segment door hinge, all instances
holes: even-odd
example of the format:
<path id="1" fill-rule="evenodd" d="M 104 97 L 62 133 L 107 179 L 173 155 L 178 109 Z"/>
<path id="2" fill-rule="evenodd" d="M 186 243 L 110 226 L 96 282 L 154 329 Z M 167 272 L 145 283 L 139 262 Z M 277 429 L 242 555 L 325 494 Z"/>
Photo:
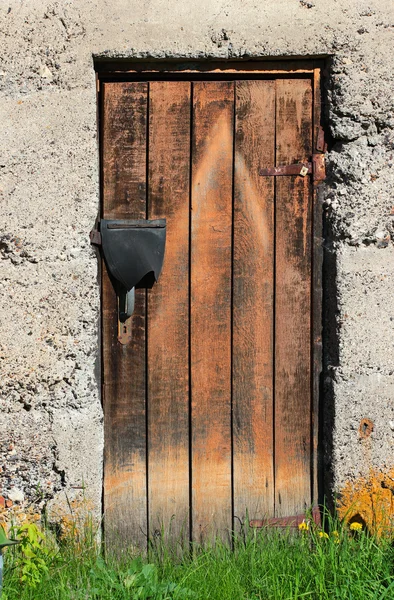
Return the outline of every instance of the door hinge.
<path id="1" fill-rule="evenodd" d="M 99 229 L 93 228 L 95 229 L 92 229 L 89 235 L 90 239 L 92 245 L 101 246 L 102 242 L 101 233 L 97 230 Z"/>
<path id="2" fill-rule="evenodd" d="M 312 154 L 312 162 L 306 162 L 298 163 L 276 167 L 272 167 L 259 169 L 259 176 L 300 176 L 313 175 L 313 181 L 321 181 L 325 179 L 325 154 Z"/>
<path id="3" fill-rule="evenodd" d="M 303 522 L 307 522 L 308 518 L 305 514 L 299 514 L 299 515 L 284 517 L 277 518 L 255 519 L 249 522 L 250 527 L 255 528 L 269 527 L 288 528 L 296 528 Z M 320 525 L 321 521 L 321 517 L 320 510 L 318 506 L 314 506 L 312 510 L 311 519 L 316 525 Z"/>
<path id="4" fill-rule="evenodd" d="M 325 154 L 321 153 L 322 154 L 315 154 L 312 156 L 313 166 L 313 181 L 317 182 L 325 180 L 326 176 L 325 167 Z"/>
<path id="5" fill-rule="evenodd" d="M 327 149 L 327 144 L 325 141 L 325 135 L 322 126 L 319 126 L 317 138 L 316 143 L 316 151 L 320 152 L 325 153 Z"/>

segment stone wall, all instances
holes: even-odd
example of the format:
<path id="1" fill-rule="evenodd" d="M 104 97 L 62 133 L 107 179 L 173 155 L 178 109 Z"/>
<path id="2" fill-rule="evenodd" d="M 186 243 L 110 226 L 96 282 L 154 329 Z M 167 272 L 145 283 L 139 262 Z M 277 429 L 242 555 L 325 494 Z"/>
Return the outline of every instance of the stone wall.
<path id="1" fill-rule="evenodd" d="M 0 184 L 1 204 L 0 235 L 0 398 L 2 495 L 6 498 L 18 496 L 56 504 L 79 494 L 81 486 L 100 513 L 103 437 L 99 385 L 99 299 L 96 258 L 87 238 L 100 206 L 94 58 L 244 58 L 329 56 L 325 77 L 326 121 L 330 137 L 325 208 L 325 328 L 323 420 L 325 424 L 324 451 L 325 472 L 331 469 L 333 487 L 339 490 L 346 480 L 363 475 L 370 465 L 384 469 L 394 467 L 394 402 L 393 303 L 394 237 L 394 99 L 392 74 L 394 70 L 394 5 L 392 0 L 283 0 L 269 1 L 201 0 L 197 3 L 174 0 L 97 0 L 50 2 L 42 0 L 4 0 L 0 8 Z M 375 426 L 367 440 L 359 438 L 360 419 L 369 418 Z"/>

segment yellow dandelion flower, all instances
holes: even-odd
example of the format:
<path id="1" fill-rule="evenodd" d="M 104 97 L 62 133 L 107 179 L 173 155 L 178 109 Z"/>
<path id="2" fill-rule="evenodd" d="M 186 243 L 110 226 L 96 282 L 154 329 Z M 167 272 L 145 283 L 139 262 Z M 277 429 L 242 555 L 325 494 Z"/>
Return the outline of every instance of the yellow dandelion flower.
<path id="1" fill-rule="evenodd" d="M 309 530 L 309 526 L 308 524 L 304 519 L 298 526 L 299 530 L 302 531 L 307 531 Z"/>
<path id="2" fill-rule="evenodd" d="M 360 531 L 362 530 L 362 524 L 357 522 L 354 522 L 350 524 L 350 530 L 359 532 Z"/>
<path id="3" fill-rule="evenodd" d="M 329 537 L 329 535 L 325 532 L 321 531 L 320 530 L 318 534 L 320 538 L 328 539 Z"/>
<path id="4" fill-rule="evenodd" d="M 340 542 L 340 536 L 338 531 L 334 530 L 333 532 L 332 530 L 332 537 L 334 538 L 334 542 L 335 544 L 339 544 Z"/>

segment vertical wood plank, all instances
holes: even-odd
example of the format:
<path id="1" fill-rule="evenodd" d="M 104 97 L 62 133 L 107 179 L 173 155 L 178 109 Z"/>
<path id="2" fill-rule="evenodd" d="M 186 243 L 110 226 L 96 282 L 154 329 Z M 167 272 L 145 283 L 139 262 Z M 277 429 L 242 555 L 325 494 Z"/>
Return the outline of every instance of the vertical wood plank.
<path id="1" fill-rule="evenodd" d="M 194 540 L 201 540 L 216 534 L 225 537 L 232 526 L 231 449 L 231 271 L 233 135 L 234 86 L 233 82 L 195 82 L 193 86 L 192 214 L 191 267 L 191 375 L 192 397 L 192 532 Z"/>
<path id="2" fill-rule="evenodd" d="M 311 183 L 309 177 L 284 176 L 276 179 L 276 246 L 275 369 L 275 509 L 277 517 L 299 514 L 311 505 L 311 352 Z M 276 118 L 276 166 L 309 160 L 312 152 L 312 90 L 310 79 L 285 79 L 277 81 Z"/>
<path id="3" fill-rule="evenodd" d="M 189 540 L 189 201 L 191 84 L 187 82 L 151 82 L 149 96 L 149 177 L 148 214 L 150 219 L 167 218 L 167 237 L 163 270 L 158 283 L 148 293 L 148 442 L 149 530 L 151 536 L 158 532 L 165 534 L 165 541 L 184 542 Z"/>
<path id="4" fill-rule="evenodd" d="M 321 95 L 321 72 L 320 68 L 315 68 L 313 72 L 313 152 L 317 152 L 317 144 L 319 135 L 319 131 L 321 124 L 321 106 L 322 102 Z"/>
<path id="5" fill-rule="evenodd" d="M 145 290 L 136 290 L 135 310 L 132 319 L 132 339 L 128 345 L 120 345 L 117 340 L 117 300 L 112 284 L 104 267 L 102 279 L 102 292 L 103 314 L 102 324 L 103 362 L 103 394 L 105 449 L 104 456 L 104 513 L 105 539 L 108 547 L 119 552 L 131 545 L 146 549 L 147 522 L 146 487 L 145 363 Z M 103 126 L 102 133 L 103 155 L 103 217 L 107 219 L 127 219 L 146 218 L 146 141 L 148 92 L 146 83 L 106 83 L 103 87 Z"/>
<path id="6" fill-rule="evenodd" d="M 234 442 L 234 516 L 243 522 L 247 514 L 252 518 L 274 515 L 273 428 L 273 364 L 274 200 L 274 177 L 259 177 L 259 168 L 273 166 L 275 159 L 275 81 L 244 81 L 236 83 L 236 120 L 234 198 L 233 305 L 233 414 Z"/>
<path id="7" fill-rule="evenodd" d="M 323 200 L 320 186 L 321 182 L 313 182 L 313 191 L 312 230 L 313 243 L 312 254 L 312 332 L 313 346 L 312 350 L 313 366 L 312 406 L 313 472 L 312 476 L 313 494 L 313 505 L 319 505 L 319 484 L 318 477 L 319 473 L 318 452 L 320 379 L 322 368 L 322 307 L 323 297 L 322 290 L 323 246 Z M 314 151 L 315 153 L 321 120 L 321 75 L 320 68 L 315 68 L 313 79 L 313 111 Z"/>

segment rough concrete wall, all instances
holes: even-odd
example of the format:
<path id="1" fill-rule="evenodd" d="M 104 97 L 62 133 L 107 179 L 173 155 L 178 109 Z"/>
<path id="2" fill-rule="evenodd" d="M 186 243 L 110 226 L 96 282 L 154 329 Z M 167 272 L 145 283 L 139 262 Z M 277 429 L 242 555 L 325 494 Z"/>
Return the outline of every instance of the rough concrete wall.
<path id="1" fill-rule="evenodd" d="M 325 443 L 326 467 L 332 460 L 335 486 L 340 487 L 347 478 L 356 476 L 370 465 L 394 466 L 393 433 L 388 422 L 394 419 L 393 394 L 394 390 L 392 322 L 394 217 L 390 217 L 393 204 L 394 107 L 392 75 L 394 68 L 394 5 L 392 0 L 260 0 L 235 0 L 188 2 L 177 0 L 97 0 L 50 2 L 42 0 L 9 0 L 0 6 L 1 53 L 0 96 L 1 276 L 0 280 L 1 440 L 2 495 L 17 487 L 29 498 L 62 500 L 65 491 L 71 498 L 81 484 L 99 511 L 101 498 L 102 420 L 97 377 L 99 303 L 96 260 L 87 236 L 98 212 L 99 195 L 95 81 L 92 57 L 217 57 L 230 58 L 332 55 L 326 79 L 327 119 L 332 137 L 326 197 L 325 382 L 324 417 L 328 433 Z M 369 417 L 376 425 L 367 443 L 359 438 L 358 427 L 361 417 Z"/>

